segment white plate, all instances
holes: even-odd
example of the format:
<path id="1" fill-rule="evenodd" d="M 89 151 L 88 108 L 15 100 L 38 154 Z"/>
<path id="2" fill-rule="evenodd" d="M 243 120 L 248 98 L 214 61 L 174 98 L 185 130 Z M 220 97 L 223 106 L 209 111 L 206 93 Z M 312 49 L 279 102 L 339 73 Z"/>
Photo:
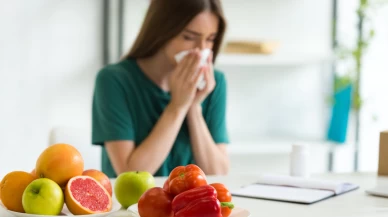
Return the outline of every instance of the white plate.
<path id="1" fill-rule="evenodd" d="M 232 211 L 231 215 L 228 217 L 248 217 L 250 216 L 250 212 L 249 211 L 242 208 L 236 207 L 232 210 Z M 138 213 L 138 208 L 137 204 L 135 204 L 128 208 L 129 211 L 134 211 L 132 212 Z M 110 217 L 116 217 L 115 215 L 114 212 Z M 120 216 L 116 216 L 118 217 L 122 217 Z"/>
<path id="2" fill-rule="evenodd" d="M 105 213 L 96 214 L 84 215 L 77 215 L 77 217 L 140 217 L 138 213 L 137 204 L 134 204 L 126 210 L 122 210 L 118 208 L 113 205 L 112 211 Z M 52 215 L 41 215 L 22 213 L 11 211 L 6 208 L 0 201 L 0 207 L 16 217 L 52 217 Z M 232 214 L 228 217 L 248 217 L 250 216 L 250 212 L 242 208 L 236 207 L 232 210 Z M 65 204 L 62 213 L 58 216 L 75 216 L 69 212 Z"/>
<path id="3" fill-rule="evenodd" d="M 17 217 L 45 217 L 56 216 L 54 215 L 43 215 L 31 214 L 16 212 L 9 210 L 3 205 L 1 201 L 0 202 L 0 207 L 5 210 L 9 213 Z M 112 211 L 106 213 L 102 213 L 85 215 L 75 215 L 78 217 L 105 217 L 115 212 L 120 209 L 114 206 L 113 205 Z M 70 213 L 65 204 L 60 215 L 58 216 L 74 216 L 74 215 Z"/>

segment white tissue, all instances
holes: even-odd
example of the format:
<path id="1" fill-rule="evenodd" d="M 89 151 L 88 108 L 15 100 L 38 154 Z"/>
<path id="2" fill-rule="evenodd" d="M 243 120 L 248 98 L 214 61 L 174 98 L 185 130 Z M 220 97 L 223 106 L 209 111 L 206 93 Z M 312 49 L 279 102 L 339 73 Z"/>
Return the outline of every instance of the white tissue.
<path id="1" fill-rule="evenodd" d="M 211 50 L 209 49 L 203 49 L 201 52 L 201 59 L 199 65 L 199 67 L 206 65 L 208 57 L 209 57 Z M 175 59 L 178 63 L 179 62 L 189 53 L 189 50 L 185 50 L 175 55 Z M 206 81 L 204 80 L 204 76 L 202 75 L 201 74 L 200 79 L 197 85 L 197 88 L 200 90 L 204 89 L 206 85 Z"/>

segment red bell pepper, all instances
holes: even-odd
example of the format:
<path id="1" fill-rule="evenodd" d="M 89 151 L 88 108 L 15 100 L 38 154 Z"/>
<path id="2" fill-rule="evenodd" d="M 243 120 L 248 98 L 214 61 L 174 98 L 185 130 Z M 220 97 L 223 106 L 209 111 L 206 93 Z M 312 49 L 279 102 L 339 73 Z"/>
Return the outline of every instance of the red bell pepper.
<path id="1" fill-rule="evenodd" d="M 179 194 L 173 199 L 172 204 L 172 209 L 176 217 L 222 217 L 221 210 L 221 204 L 217 198 L 217 193 L 214 187 L 207 185 L 197 187 Z"/>
<path id="2" fill-rule="evenodd" d="M 198 166 L 193 164 L 190 164 L 186 166 L 179 166 L 173 169 L 170 174 L 163 188 L 173 196 L 175 196 L 183 192 L 200 186 L 207 185 L 206 177 L 204 173 Z"/>
<path id="3" fill-rule="evenodd" d="M 177 217 L 222 217 L 220 205 L 220 202 L 215 198 L 209 197 L 211 198 L 207 198 L 201 199 L 194 203 L 191 203 L 186 207 L 177 212 L 174 216 Z"/>

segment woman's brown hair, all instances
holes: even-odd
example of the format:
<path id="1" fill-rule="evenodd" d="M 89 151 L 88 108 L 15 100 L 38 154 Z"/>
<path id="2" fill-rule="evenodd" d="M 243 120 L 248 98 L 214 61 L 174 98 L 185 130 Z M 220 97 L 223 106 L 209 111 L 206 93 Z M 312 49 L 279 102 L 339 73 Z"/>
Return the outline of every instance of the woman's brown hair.
<path id="1" fill-rule="evenodd" d="M 145 17 L 143 24 L 137 37 L 129 53 L 123 57 L 126 59 L 129 58 L 144 58 L 152 56 L 169 41 L 183 31 L 184 29 L 195 16 L 204 11 L 210 11 L 216 15 L 219 19 L 218 31 L 214 41 L 213 52 L 213 60 L 214 62 L 220 49 L 226 28 L 226 22 L 222 8 L 221 0 L 152 0 Z"/>

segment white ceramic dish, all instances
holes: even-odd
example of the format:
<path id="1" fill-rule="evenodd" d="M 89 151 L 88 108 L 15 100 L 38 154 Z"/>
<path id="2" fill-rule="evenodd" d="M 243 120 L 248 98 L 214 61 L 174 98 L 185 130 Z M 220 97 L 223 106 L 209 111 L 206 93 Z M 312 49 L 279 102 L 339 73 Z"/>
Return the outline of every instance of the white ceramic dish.
<path id="1" fill-rule="evenodd" d="M 250 212 L 247 210 L 237 207 L 235 207 L 232 211 L 231 215 L 228 217 L 248 217 L 250 216 Z M 135 204 L 133 205 L 127 209 L 130 211 L 136 213 L 138 213 L 137 204 Z M 116 217 L 114 214 L 111 214 L 113 215 L 108 217 Z M 117 217 L 121 217 L 122 216 L 117 216 Z"/>
<path id="2" fill-rule="evenodd" d="M 51 217 L 56 215 L 43 215 L 31 214 L 16 212 L 8 210 L 0 201 L 0 209 L 3 209 L 9 213 L 16 217 Z M 119 210 L 119 208 L 113 206 L 112 211 L 105 213 L 94 214 L 86 215 L 75 215 L 78 217 L 105 217 Z M 69 212 L 66 206 L 65 204 L 60 215 L 57 216 L 75 216 Z"/>

